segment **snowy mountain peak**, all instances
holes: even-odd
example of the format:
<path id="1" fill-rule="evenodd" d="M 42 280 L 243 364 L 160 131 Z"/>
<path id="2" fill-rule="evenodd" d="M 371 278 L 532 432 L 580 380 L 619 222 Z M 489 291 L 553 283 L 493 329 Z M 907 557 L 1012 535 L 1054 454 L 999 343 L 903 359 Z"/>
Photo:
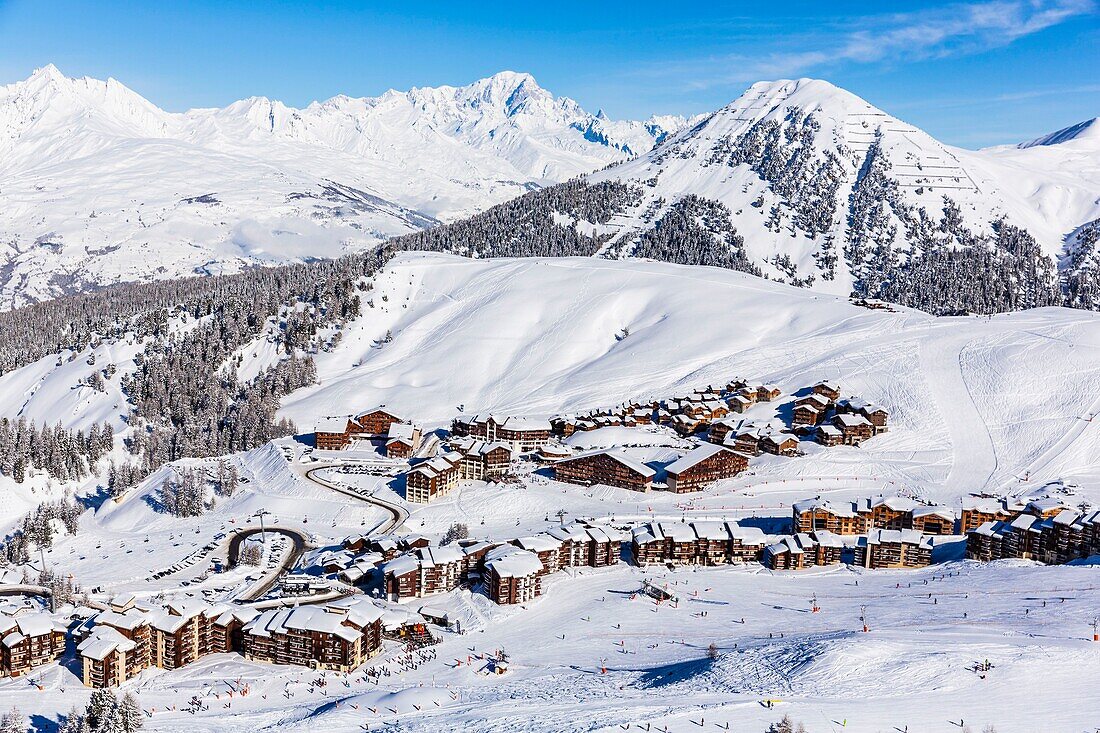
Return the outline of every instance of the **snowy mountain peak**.
<path id="1" fill-rule="evenodd" d="M 535 188 L 573 178 L 649 150 L 679 124 L 673 116 L 654 122 L 613 121 L 587 112 L 571 98 L 554 96 L 524 72 L 504 71 L 464 86 L 424 87 L 359 98 L 341 95 L 297 109 L 265 96 L 249 97 L 222 107 L 167 113 L 114 79 L 70 78 L 49 64 L 23 80 L 0 88 L 0 302 L 5 306 L 117 281 L 227 271 L 255 263 L 330 256 L 446 220 L 466 216 Z"/>
<path id="2" fill-rule="evenodd" d="M 1027 142 L 1021 143 L 1016 147 L 1022 149 L 1044 146 L 1059 145 L 1070 142 L 1087 141 L 1100 148 L 1100 117 L 1090 119 L 1048 134 Z"/>

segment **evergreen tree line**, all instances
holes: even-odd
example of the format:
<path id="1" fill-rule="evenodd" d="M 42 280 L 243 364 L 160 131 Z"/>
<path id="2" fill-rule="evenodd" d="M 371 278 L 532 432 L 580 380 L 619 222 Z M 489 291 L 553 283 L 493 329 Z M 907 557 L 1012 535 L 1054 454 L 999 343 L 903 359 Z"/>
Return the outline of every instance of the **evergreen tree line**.
<path id="1" fill-rule="evenodd" d="M 387 257 L 376 249 L 335 259 L 267 268 L 255 268 L 234 274 L 123 284 L 33 304 L 0 313 L 0 375 L 49 355 L 76 352 L 103 342 L 167 338 L 173 318 L 185 313 L 192 317 L 219 320 L 227 316 L 247 325 L 255 334 L 269 316 L 277 315 L 283 308 L 306 302 L 328 323 L 351 317 L 358 306 L 354 294 L 356 281 L 378 269 Z"/>
<path id="2" fill-rule="evenodd" d="M 205 478 L 200 471 L 193 468 L 180 468 L 173 472 L 178 480 L 173 480 L 172 475 L 166 475 L 160 486 L 160 499 L 163 509 L 167 512 L 178 517 L 193 517 L 201 515 L 207 507 Z"/>
<path id="3" fill-rule="evenodd" d="M 792 226 L 812 238 L 830 231 L 835 224 L 839 202 L 838 193 L 845 176 L 845 166 L 835 153 L 827 149 L 819 155 L 815 148 L 815 140 L 821 126 L 815 117 L 796 107 L 790 107 L 783 120 L 762 119 L 753 124 L 746 132 L 719 140 L 712 148 L 707 165 L 723 164 L 733 167 L 744 164 L 770 185 L 772 191 L 783 199 L 784 207 L 773 209 L 772 229 L 778 231 L 784 219 L 783 209 L 789 210 Z"/>
<path id="4" fill-rule="evenodd" d="M 1075 233 L 1067 247 L 1068 262 L 1063 277 L 1063 288 L 1066 294 L 1067 305 L 1071 307 L 1095 310 L 1100 310 L 1100 218 L 1084 225 Z"/>
<path id="5" fill-rule="evenodd" d="M 748 258 L 745 252 L 743 239 L 732 224 L 729 210 L 721 203 L 688 194 L 669 206 L 651 228 L 639 234 L 627 251 L 632 256 L 687 264 L 716 266 L 761 275 L 760 271 Z"/>
<path id="6" fill-rule="evenodd" d="M 1001 219 L 990 222 L 990 233 L 974 233 L 963 224 L 958 204 L 945 195 L 942 218 L 904 203 L 897 181 L 890 176 L 890 164 L 882 150 L 880 134 L 869 148 L 849 202 L 845 255 L 855 276 L 854 295 L 882 299 L 935 314 L 992 313 L 1054 305 L 1068 304 L 1059 287 L 1054 261 L 1044 255 L 1035 239 L 1028 232 Z M 903 246 L 897 247 L 898 233 L 904 229 Z"/>
<path id="7" fill-rule="evenodd" d="M 69 498 L 42 503 L 31 512 L 24 516 L 20 525 L 4 543 L 3 552 L 0 556 L 0 564 L 24 564 L 30 560 L 30 547 L 46 549 L 52 548 L 56 525 L 59 522 L 68 534 L 77 534 L 79 516 L 84 512 L 84 506 Z"/>
<path id="8" fill-rule="evenodd" d="M 111 688 L 94 689 L 89 702 L 83 712 L 74 707 L 59 725 L 59 733 L 134 733 L 144 728 L 145 716 L 136 698 L 131 692 L 126 692 L 120 700 Z"/>
<path id="9" fill-rule="evenodd" d="M 11 477 L 18 483 L 22 483 L 31 468 L 47 471 L 52 478 L 59 481 L 82 480 L 88 476 L 102 457 L 111 450 L 114 440 L 113 428 L 107 423 L 93 425 L 86 433 L 80 430 L 68 430 L 59 425 L 37 427 L 35 423 L 21 417 L 13 422 L 6 418 L 0 418 L 0 474 Z"/>
<path id="10" fill-rule="evenodd" d="M 607 224 L 613 215 L 639 204 L 641 199 L 641 188 L 614 181 L 590 184 L 577 179 L 531 192 L 454 223 L 390 239 L 386 247 L 395 250 L 443 251 L 471 257 L 554 257 L 595 255 L 610 239 L 611 235 L 585 230 L 584 224 Z"/>

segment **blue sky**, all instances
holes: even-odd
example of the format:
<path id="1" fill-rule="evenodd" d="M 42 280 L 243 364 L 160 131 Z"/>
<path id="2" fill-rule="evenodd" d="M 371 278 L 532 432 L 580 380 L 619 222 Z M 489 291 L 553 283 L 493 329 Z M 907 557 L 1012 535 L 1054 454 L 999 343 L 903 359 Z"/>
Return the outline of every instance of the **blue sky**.
<path id="1" fill-rule="evenodd" d="M 242 97 L 262 94 L 299 106 L 340 93 L 356 96 L 377 95 L 388 88 L 465 83 L 503 69 L 531 72 L 543 87 L 617 118 L 710 111 L 730 101 L 756 80 L 810 76 L 828 79 L 949 143 L 970 147 L 1018 141 L 1100 115 L 1100 0 L 993 0 L 965 3 L 740 2 L 736 3 L 571 2 L 385 3 L 355 2 L 154 2 L 74 2 L 67 0 L 0 0 L 0 83 L 15 81 L 51 61 L 69 76 L 115 77 L 165 109 L 180 110 L 196 106 L 221 106 Z"/>

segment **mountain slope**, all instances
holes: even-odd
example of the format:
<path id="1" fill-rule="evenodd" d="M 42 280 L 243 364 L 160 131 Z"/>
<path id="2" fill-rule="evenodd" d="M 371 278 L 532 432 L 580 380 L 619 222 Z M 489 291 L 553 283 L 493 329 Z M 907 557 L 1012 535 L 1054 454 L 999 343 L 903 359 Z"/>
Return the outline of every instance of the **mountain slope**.
<path id="1" fill-rule="evenodd" d="M 645 151 L 682 121 L 678 118 L 620 123 L 584 111 L 574 100 L 553 97 L 528 75 L 504 72 L 465 87 L 422 88 L 359 99 L 339 96 L 298 110 L 265 98 L 246 99 L 221 109 L 199 109 L 180 114 L 165 112 L 114 80 L 68 79 L 50 65 L 24 81 L 0 88 L 0 302 L 9 306 L 120 281 L 234 270 L 255 263 L 331 256 L 445 220 L 465 216 L 529 190 L 570 178 Z"/>
<path id="2" fill-rule="evenodd" d="M 946 146 L 920 130 L 821 80 L 804 80 L 755 83 L 739 100 L 669 137 L 650 152 L 587 176 L 588 190 L 574 185 L 567 207 L 540 214 L 542 225 L 559 227 L 556 238 L 586 240 L 576 254 L 595 244 L 602 256 L 663 258 L 680 263 L 721 265 L 835 293 L 877 297 L 939 313 L 1004 311 L 1063 302 L 1065 279 L 1078 276 L 1066 255 L 1069 234 L 1100 215 L 1100 149 L 1084 134 L 1056 145 L 968 151 Z M 457 225 L 405 239 L 416 248 L 512 255 L 527 253 L 515 228 L 486 235 L 475 227 Z M 613 210 L 590 205 L 605 194 L 608 184 L 630 193 L 616 197 Z M 546 191 L 529 195 L 529 208 L 540 212 L 547 208 L 536 200 L 562 196 Z M 573 213 L 580 207 L 593 212 L 579 220 Z M 530 229 L 530 221 L 520 215 L 518 227 Z"/>

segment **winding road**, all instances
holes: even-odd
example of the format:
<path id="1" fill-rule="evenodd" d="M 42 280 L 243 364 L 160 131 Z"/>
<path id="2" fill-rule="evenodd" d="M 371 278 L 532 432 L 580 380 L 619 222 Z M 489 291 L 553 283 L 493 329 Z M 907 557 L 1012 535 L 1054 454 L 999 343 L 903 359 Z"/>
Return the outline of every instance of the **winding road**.
<path id="1" fill-rule="evenodd" d="M 341 486 L 315 475 L 319 471 L 353 465 L 352 463 L 335 462 L 311 467 L 302 471 L 300 475 L 307 480 L 332 491 L 337 492 L 366 503 L 380 507 L 389 514 L 390 518 L 366 534 L 381 535 L 393 534 L 408 519 L 409 513 L 405 508 L 399 505 L 379 498 L 371 494 L 361 493 Z M 294 466 L 295 469 L 301 470 L 300 466 Z"/>
<path id="2" fill-rule="evenodd" d="M 312 548 L 308 535 L 297 529 L 280 526 L 261 528 L 255 527 L 236 531 L 230 539 L 227 548 L 227 559 L 230 567 L 237 565 L 240 548 L 244 540 L 262 532 L 280 534 L 290 538 L 294 546 L 279 568 L 273 572 L 263 581 L 239 597 L 238 602 L 249 603 L 264 596 L 278 581 L 281 576 L 294 568 L 306 550 Z M 388 513 L 389 518 L 368 533 L 374 535 L 392 534 L 408 519 L 409 513 L 404 507 L 373 496 L 345 488 L 313 474 L 320 471 L 355 464 L 335 462 L 306 468 L 296 465 L 291 466 L 293 472 L 305 479 L 324 488 L 381 508 Z M 296 602 L 309 603 L 308 599 L 296 599 Z"/>

